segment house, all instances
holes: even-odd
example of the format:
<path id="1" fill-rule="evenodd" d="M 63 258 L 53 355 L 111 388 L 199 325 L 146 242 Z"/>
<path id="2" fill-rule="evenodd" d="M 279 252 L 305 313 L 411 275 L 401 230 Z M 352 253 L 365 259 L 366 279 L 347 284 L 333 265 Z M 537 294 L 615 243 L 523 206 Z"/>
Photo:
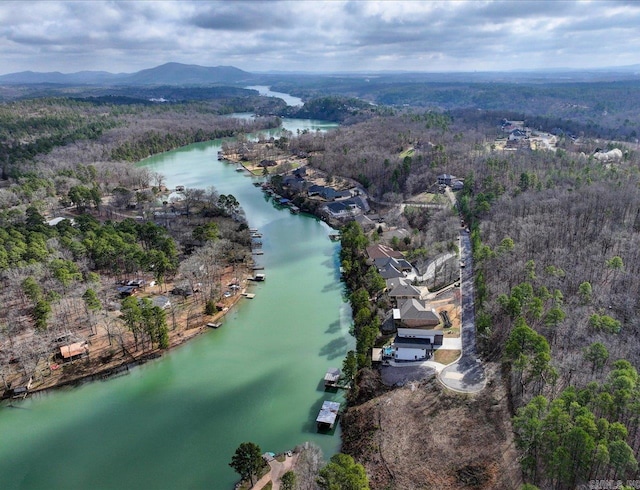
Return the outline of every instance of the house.
<path id="1" fill-rule="evenodd" d="M 64 361 L 71 361 L 79 358 L 89 354 L 89 351 L 87 342 L 78 342 L 66 345 L 60 347 L 60 355 Z"/>
<path id="2" fill-rule="evenodd" d="M 402 285 L 409 284 L 408 280 L 404 278 L 391 278 L 387 280 L 386 279 L 387 290 L 390 291 L 397 287 L 397 286 Z"/>
<path id="3" fill-rule="evenodd" d="M 392 266 L 388 266 L 388 267 L 378 270 L 380 275 L 385 281 L 393 279 L 405 278 L 405 274 L 399 270 Z"/>
<path id="4" fill-rule="evenodd" d="M 450 174 L 442 174 L 437 176 L 437 183 L 440 185 L 445 185 L 450 186 L 454 180 L 454 176 Z"/>
<path id="5" fill-rule="evenodd" d="M 166 296 L 161 295 L 159 296 L 154 296 L 151 300 L 153 306 L 156 306 L 162 309 L 170 308 L 171 304 L 171 303 L 168 297 Z"/>
<path id="6" fill-rule="evenodd" d="M 368 216 L 361 214 L 357 216 L 356 216 L 355 220 L 361 227 L 364 231 L 368 231 L 374 229 L 377 225 L 375 221 L 371 220 Z"/>
<path id="7" fill-rule="evenodd" d="M 293 175 L 288 175 L 283 178 L 282 185 L 291 189 L 296 192 L 302 192 L 307 184 L 307 183 L 303 178 Z"/>
<path id="8" fill-rule="evenodd" d="M 382 244 L 376 244 L 366 248 L 366 252 L 369 258 L 373 260 L 378 258 L 391 257 L 398 259 L 405 258 L 401 252 L 395 250 L 389 246 Z"/>
<path id="9" fill-rule="evenodd" d="M 400 284 L 388 292 L 388 296 L 393 300 L 397 302 L 408 299 L 414 298 L 419 300 L 422 294 L 420 290 L 413 286 L 409 284 Z"/>
<path id="10" fill-rule="evenodd" d="M 319 196 L 328 201 L 334 201 L 338 196 L 338 194 L 336 190 L 330 187 L 323 187 L 318 194 Z"/>
<path id="11" fill-rule="evenodd" d="M 323 208 L 329 216 L 338 219 L 342 219 L 352 217 L 361 211 L 354 205 L 349 205 L 342 202 L 333 202 L 326 204 Z"/>
<path id="12" fill-rule="evenodd" d="M 394 359 L 409 361 L 423 360 L 431 357 L 433 350 L 437 348 L 443 344 L 443 335 L 442 331 L 436 330 L 428 330 L 399 328 L 397 335 L 392 346 Z"/>
<path id="13" fill-rule="evenodd" d="M 329 430 L 333 428 L 338 417 L 340 407 L 340 403 L 326 400 L 324 401 L 320 411 L 316 419 L 317 426 L 318 430 Z"/>
<path id="14" fill-rule="evenodd" d="M 464 187 L 464 183 L 460 180 L 455 180 L 451 185 L 451 189 L 454 191 L 458 191 L 463 189 Z"/>
<path id="15" fill-rule="evenodd" d="M 135 295 L 138 291 L 138 288 L 134 286 L 124 285 L 126 286 L 121 286 L 117 288 L 117 290 L 120 294 L 121 297 L 131 296 Z"/>
<path id="16" fill-rule="evenodd" d="M 428 308 L 421 302 L 414 298 L 410 298 L 398 304 L 398 307 L 393 309 L 393 318 L 396 325 L 404 327 L 421 328 L 438 326 L 440 323 L 440 318 L 434 310 Z"/>
<path id="17" fill-rule="evenodd" d="M 383 258 L 378 258 L 373 261 L 374 265 L 379 269 L 383 269 L 391 266 L 402 272 L 411 272 L 413 269 L 412 265 L 404 259 L 399 259 L 391 257 L 387 257 Z"/>
<path id="18" fill-rule="evenodd" d="M 370 210 L 366 197 L 361 195 L 357 195 L 359 196 L 351 197 L 342 201 L 343 203 L 348 205 L 355 204 L 358 208 L 362 210 L 363 213 L 368 213 Z M 341 191 L 344 192 L 350 192 L 348 191 Z"/>
<path id="19" fill-rule="evenodd" d="M 305 166 L 297 168 L 293 171 L 293 175 L 300 178 L 305 177 L 307 174 L 307 170 L 306 166 Z"/>
<path id="20" fill-rule="evenodd" d="M 336 191 L 336 199 L 343 199 L 352 197 L 352 192 L 349 190 L 339 190 L 341 191 Z"/>
<path id="21" fill-rule="evenodd" d="M 319 195 L 320 193 L 324 188 L 324 186 L 323 186 L 316 184 L 312 185 L 307 189 L 307 193 L 309 197 L 316 195 Z"/>
<path id="22" fill-rule="evenodd" d="M 509 133 L 508 140 L 511 141 L 520 141 L 528 137 L 528 134 L 524 131 L 523 130 L 518 128 L 519 129 L 514 129 Z"/>

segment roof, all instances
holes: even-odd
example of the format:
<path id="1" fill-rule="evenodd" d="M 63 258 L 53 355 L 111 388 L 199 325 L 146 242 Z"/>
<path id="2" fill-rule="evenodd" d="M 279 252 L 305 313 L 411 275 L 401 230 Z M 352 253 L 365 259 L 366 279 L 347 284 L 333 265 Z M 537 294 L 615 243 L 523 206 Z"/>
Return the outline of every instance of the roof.
<path id="1" fill-rule="evenodd" d="M 372 362 L 381 362 L 383 357 L 382 350 L 382 348 L 372 348 L 371 358 Z"/>
<path id="2" fill-rule="evenodd" d="M 424 338 L 414 338 L 396 337 L 393 345 L 397 348 L 426 349 L 432 345 L 430 339 Z"/>
<path id="3" fill-rule="evenodd" d="M 444 335 L 442 330 L 431 330 L 412 328 L 397 328 L 397 336 L 405 338 L 424 338 L 439 335 Z"/>
<path id="4" fill-rule="evenodd" d="M 382 278 L 386 280 L 394 278 L 399 278 L 404 277 L 404 274 L 393 266 L 389 266 L 385 268 L 380 270 L 379 269 L 379 273 Z"/>
<path id="5" fill-rule="evenodd" d="M 60 353 L 63 358 L 66 359 L 76 356 L 88 353 L 88 347 L 85 342 L 77 342 L 60 347 Z"/>
<path id="6" fill-rule="evenodd" d="M 421 297 L 421 291 L 409 284 L 400 284 L 390 291 L 388 294 L 391 297 Z"/>
<path id="7" fill-rule="evenodd" d="M 337 418 L 340 407 L 340 403 L 326 400 L 324 401 L 321 409 L 316 419 L 316 422 L 326 424 L 333 425 Z"/>
<path id="8" fill-rule="evenodd" d="M 329 368 L 326 373 L 324 379 L 325 381 L 332 382 L 338 381 L 339 377 L 340 377 L 341 373 L 340 369 L 336 368 Z"/>
<path id="9" fill-rule="evenodd" d="M 356 216 L 355 221 L 359 224 L 364 227 L 367 226 L 375 226 L 376 223 L 367 216 L 362 214 Z"/>
<path id="10" fill-rule="evenodd" d="M 74 220 L 69 218 L 61 217 L 57 217 L 47 221 L 47 224 L 50 226 L 54 226 L 63 221 L 66 219 L 66 220 L 70 221 L 71 224 L 74 224 Z"/>
<path id="11" fill-rule="evenodd" d="M 393 277 L 395 278 L 390 278 L 386 280 L 387 287 L 389 290 L 393 290 L 396 286 L 408 284 L 406 279 L 403 277 Z"/>
<path id="12" fill-rule="evenodd" d="M 341 202 L 331 202 L 333 203 L 328 203 L 326 206 L 327 208 L 332 214 L 336 215 L 348 211 L 348 208 Z"/>
<path id="13" fill-rule="evenodd" d="M 342 202 L 348 205 L 352 204 L 356 206 L 366 213 L 370 210 L 370 208 L 366 199 L 361 196 L 356 196 L 343 200 Z M 346 192 L 350 192 L 348 191 L 343 191 Z"/>
<path id="14" fill-rule="evenodd" d="M 170 306 L 171 304 L 169 298 L 165 296 L 159 295 L 161 296 L 154 296 L 151 300 L 153 306 L 156 306 L 162 308 L 166 308 Z"/>
<path id="15" fill-rule="evenodd" d="M 392 257 L 397 259 L 404 258 L 403 254 L 400 252 L 395 250 L 391 247 L 383 244 L 376 244 L 366 248 L 367 255 L 374 260 L 377 258 Z"/>
<path id="16" fill-rule="evenodd" d="M 324 187 L 319 193 L 324 199 L 331 200 L 336 198 L 337 196 L 337 191 L 334 189 L 330 187 Z"/>
<path id="17" fill-rule="evenodd" d="M 391 266 L 399 270 L 406 270 L 411 271 L 412 267 L 410 263 L 404 259 L 398 259 L 391 257 L 383 257 L 374 259 L 375 266 L 381 269 Z"/>
<path id="18" fill-rule="evenodd" d="M 401 320 L 418 320 L 423 321 L 428 324 L 432 324 L 436 325 L 440 323 L 440 319 L 433 309 L 427 309 L 424 305 L 414 298 L 410 298 L 400 305 L 399 305 Z"/>

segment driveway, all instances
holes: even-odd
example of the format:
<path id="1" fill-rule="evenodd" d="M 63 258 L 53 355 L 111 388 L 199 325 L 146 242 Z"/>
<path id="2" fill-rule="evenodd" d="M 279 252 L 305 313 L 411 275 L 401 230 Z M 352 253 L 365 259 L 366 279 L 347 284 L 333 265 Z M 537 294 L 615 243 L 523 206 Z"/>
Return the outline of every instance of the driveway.
<path id="1" fill-rule="evenodd" d="M 465 231 L 460 231 L 460 247 L 461 259 L 467 266 L 461 270 L 461 292 L 462 314 L 461 331 L 462 355 L 457 362 L 445 367 L 438 375 L 438 379 L 447 387 L 453 390 L 468 393 L 478 392 L 484 388 L 486 384 L 483 366 L 477 357 L 474 302 L 473 266 L 470 237 Z"/>
<path id="2" fill-rule="evenodd" d="M 281 484 L 280 479 L 285 473 L 293 468 L 299 454 L 295 453 L 290 456 L 286 455 L 284 461 L 280 462 L 275 459 L 269 461 L 270 471 L 263 476 L 259 481 L 254 484 L 251 490 L 261 490 L 270 480 L 272 483 L 272 490 L 278 490 Z"/>

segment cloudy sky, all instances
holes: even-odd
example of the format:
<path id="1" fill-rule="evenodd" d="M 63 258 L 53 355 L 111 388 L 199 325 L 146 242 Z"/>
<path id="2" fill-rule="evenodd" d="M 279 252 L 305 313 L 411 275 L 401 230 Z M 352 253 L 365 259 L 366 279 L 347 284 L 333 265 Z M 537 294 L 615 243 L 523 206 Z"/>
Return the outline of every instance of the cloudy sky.
<path id="1" fill-rule="evenodd" d="M 209 66 L 230 65 L 249 71 L 367 71 L 390 70 L 432 71 L 485 71 L 563 67 L 580 68 L 640 64 L 640 1 L 590 0 L 485 1 L 481 0 L 429 1 L 315 1 L 309 0 L 287 1 L 189 1 L 5 1 L 0 1 L 0 74 L 27 70 L 73 72 L 83 70 L 103 70 L 113 72 L 132 72 L 171 61 Z"/>

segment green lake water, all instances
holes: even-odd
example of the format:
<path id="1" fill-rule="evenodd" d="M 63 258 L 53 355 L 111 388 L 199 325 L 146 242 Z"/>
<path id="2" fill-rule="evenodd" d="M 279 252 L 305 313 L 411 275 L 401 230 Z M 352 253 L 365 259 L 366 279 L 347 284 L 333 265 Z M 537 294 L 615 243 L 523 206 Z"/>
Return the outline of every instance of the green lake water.
<path id="1" fill-rule="evenodd" d="M 235 172 L 235 166 L 217 161 L 220 140 L 190 146 L 147 159 L 141 163 L 165 175 L 169 186 L 183 185 L 189 187 L 215 186 L 220 193 L 234 195 L 245 210 L 250 226 L 261 231 L 264 254 L 255 260 L 265 267 L 266 281 L 252 286 L 255 300 L 244 299 L 226 317 L 222 328 L 207 333 L 120 378 L 87 384 L 74 389 L 55 391 L 0 410 L 0 489 L 230 489 L 238 477 L 228 465 L 238 444 L 249 441 L 259 444 L 263 451 L 283 452 L 307 440 L 318 444 L 328 457 L 340 449 L 340 429 L 332 435 L 316 434 L 314 419 L 324 399 L 341 400 L 341 394 L 324 393 L 321 381 L 328 367 L 340 367 L 346 351 L 354 346 L 349 331 L 351 315 L 339 277 L 339 245 L 328 240 L 329 229 L 322 221 L 274 207 L 245 173 Z M 284 126 L 295 133 L 299 129 L 326 129 L 332 126 L 311 121 L 284 120 Z"/>

